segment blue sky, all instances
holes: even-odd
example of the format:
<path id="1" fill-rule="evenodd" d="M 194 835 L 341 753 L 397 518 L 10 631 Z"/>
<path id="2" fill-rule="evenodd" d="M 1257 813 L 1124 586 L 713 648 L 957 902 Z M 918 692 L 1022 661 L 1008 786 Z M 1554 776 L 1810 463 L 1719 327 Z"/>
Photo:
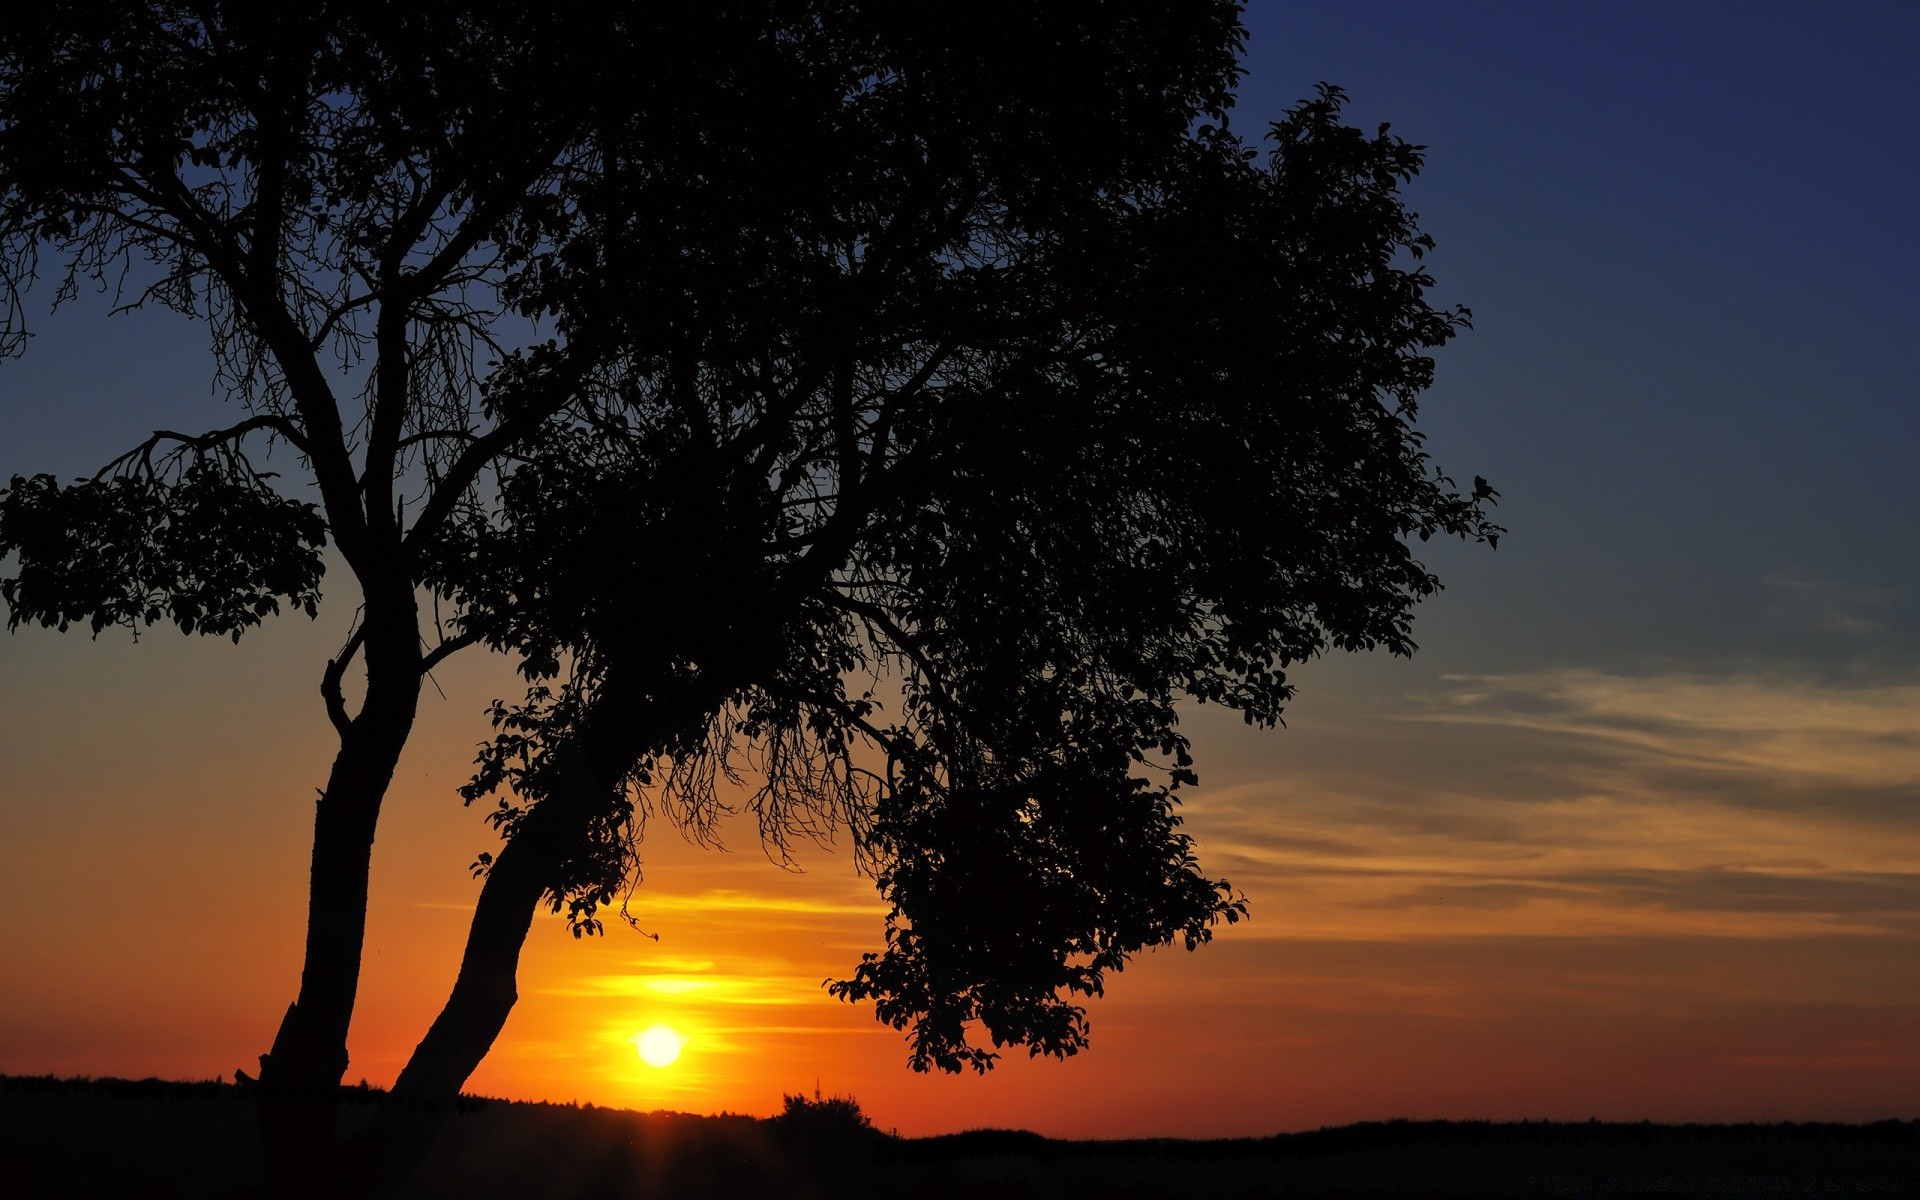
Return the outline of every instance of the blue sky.
<path id="1" fill-rule="evenodd" d="M 1465 649 L 1483 668 L 1548 662 L 1624 666 L 1660 660 L 1772 659 L 1817 672 L 1912 666 L 1919 474 L 1909 468 L 1920 434 L 1913 356 L 1920 290 L 1903 251 L 1920 173 L 1914 118 L 1920 111 L 1920 11 L 1906 5 L 1624 4 L 1295 5 L 1254 0 L 1244 115 L 1268 114 L 1321 78 L 1346 87 L 1356 122 L 1392 121 L 1396 132 L 1430 147 L 1428 167 L 1411 196 L 1440 247 L 1432 262 L 1444 296 L 1474 309 L 1476 329 L 1447 351 L 1425 411 L 1437 459 L 1452 472 L 1486 474 L 1502 491 L 1510 537 L 1495 556 L 1434 554 L 1472 618 L 1455 637 L 1452 605 L 1437 606 L 1423 633 L 1438 658 Z M 1879 626 L 1881 638 L 1844 635 L 1832 613 Z"/>

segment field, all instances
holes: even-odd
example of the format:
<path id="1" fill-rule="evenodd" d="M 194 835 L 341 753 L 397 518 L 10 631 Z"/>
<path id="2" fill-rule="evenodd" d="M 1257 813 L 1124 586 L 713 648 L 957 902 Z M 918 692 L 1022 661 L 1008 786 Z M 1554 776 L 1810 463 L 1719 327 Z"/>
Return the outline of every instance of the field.
<path id="1" fill-rule="evenodd" d="M 1283 1196 L 1583 1196 L 1616 1195 L 1817 1196 L 1920 1195 L 1920 1121 L 1890 1121 L 1867 1125 L 1701 1125 L 1409 1122 L 1366 1124 L 1258 1139 L 1066 1142 L 1015 1131 L 979 1130 L 926 1139 L 892 1138 L 859 1124 L 853 1105 L 799 1101 L 784 1117 L 702 1116 L 475 1100 L 446 1115 L 415 1177 L 386 1194 L 432 1200 L 646 1196 L 674 1200 L 713 1197 L 989 1197 L 995 1200 L 1109 1197 L 1255 1200 Z M 252 1102 L 245 1090 L 219 1083 L 0 1077 L 0 1197 L 251 1197 L 261 1195 Z M 355 1091 L 342 1117 L 345 1133 L 380 1115 L 409 1119 L 375 1091 Z"/>

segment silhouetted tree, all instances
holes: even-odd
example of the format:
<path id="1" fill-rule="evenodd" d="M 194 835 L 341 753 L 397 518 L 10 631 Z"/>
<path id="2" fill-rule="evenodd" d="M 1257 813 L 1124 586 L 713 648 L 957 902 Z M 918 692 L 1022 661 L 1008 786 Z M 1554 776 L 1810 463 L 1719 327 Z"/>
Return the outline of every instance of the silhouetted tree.
<path id="1" fill-rule="evenodd" d="M 1237 33 L 1221 14 L 1162 10 L 1090 38 L 1067 7 L 1048 7 L 1013 40 L 957 14 L 922 41 L 869 23 L 813 26 L 791 43 L 843 77 L 808 114 L 822 130 L 790 210 L 752 194 L 759 164 L 714 153 L 685 210 L 647 206 L 639 215 L 678 233 L 620 284 L 649 327 L 619 341 L 628 378 L 557 413 L 490 506 L 474 508 L 427 579 L 462 608 L 461 630 L 521 655 L 533 684 L 523 703 L 500 706 L 468 800 L 501 793 L 491 816 L 506 844 L 475 864 L 485 880 L 454 993 L 395 1086 L 404 1094 L 450 1095 L 480 1061 L 512 1009 L 519 949 L 542 902 L 587 933 L 637 876 L 636 840 L 651 815 L 706 834 L 723 812 L 748 809 L 778 855 L 793 836 L 847 828 L 892 906 L 885 946 L 831 989 L 911 1034 L 914 1068 L 987 1069 L 996 1052 L 968 1037 L 1064 1056 L 1086 1045 L 1083 997 L 1143 945 L 1202 942 L 1243 903 L 1200 871 L 1174 810 L 1177 790 L 1195 780 L 1175 701 L 1222 703 L 1271 726 L 1292 694 L 1286 669 L 1331 647 L 1411 652 L 1410 608 L 1438 585 L 1406 544 L 1439 533 L 1492 541 L 1483 481 L 1464 496 L 1432 468 L 1410 423 L 1439 347 L 1465 318 L 1427 303 L 1426 239 L 1398 195 L 1420 163 L 1420 148 L 1339 124 L 1340 93 L 1328 87 L 1273 126 L 1264 159 L 1224 125 Z M 1026 68 L 1025 54 L 1086 76 L 1071 84 Z"/>
<path id="2" fill-rule="evenodd" d="M 824 0 L 645 8 L 418 3 L 368 18 L 361 7 L 122 3 L 31 8 L 0 31 L 0 215 L 9 344 L 41 254 L 60 257 L 63 290 L 147 259 L 155 281 L 134 296 L 203 319 L 247 419 L 204 435 L 157 434 L 89 480 L 17 479 L 0 502 L 0 548 L 20 554 L 6 593 L 12 622 L 177 625 L 234 636 L 287 603 L 312 611 L 328 537 L 359 585 L 364 616 L 321 682 L 342 745 L 318 808 L 302 990 L 261 1069 L 264 1097 L 322 1094 L 339 1082 L 357 980 L 373 828 L 428 667 L 473 641 L 521 655 L 530 694 L 503 706 L 468 799 L 505 789 L 459 980 L 396 1089 L 433 1097 L 457 1091 L 507 1017 L 520 945 L 541 902 L 590 932 L 635 870 L 633 841 L 649 811 L 703 830 L 725 806 L 721 781 L 749 769 L 748 803 L 773 847 L 844 824 L 893 905 L 886 945 L 834 988 L 914 1035 L 913 1065 L 984 1068 L 994 1056 L 967 1035 L 1064 1055 L 1086 1042 L 1080 997 L 1142 945 L 1203 941 L 1241 902 L 1198 870 L 1173 804 L 1193 778 L 1175 700 L 1223 703 L 1271 725 L 1291 694 L 1286 668 L 1329 647 L 1409 649 L 1410 606 L 1437 586 L 1404 541 L 1439 533 L 1491 539 L 1481 484 L 1464 496 L 1430 466 L 1410 424 L 1436 348 L 1463 320 L 1426 302 L 1425 239 L 1398 199 L 1419 148 L 1342 127 L 1332 90 L 1287 115 L 1266 160 L 1228 129 L 1238 4 L 1079 0 L 908 13 L 895 4 Z M 286 1190 L 321 1178 L 326 1102 L 269 1106 L 270 1162 Z M 260 441 L 289 445 L 319 491 L 309 505 L 255 465 Z M 453 602 L 453 628 L 422 628 L 421 584 Z M 366 667 L 359 710 L 342 695 L 354 659 Z M 551 341 L 515 332 L 549 317 Z"/>

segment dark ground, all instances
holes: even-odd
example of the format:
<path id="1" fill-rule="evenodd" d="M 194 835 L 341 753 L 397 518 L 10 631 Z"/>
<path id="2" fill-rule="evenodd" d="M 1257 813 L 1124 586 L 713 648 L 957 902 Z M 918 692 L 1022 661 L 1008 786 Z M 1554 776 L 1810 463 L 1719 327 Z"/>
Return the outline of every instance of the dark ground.
<path id="1" fill-rule="evenodd" d="M 1257 1200 L 1283 1196 L 1920 1196 L 1920 1123 L 1721 1125 L 1387 1122 L 1256 1139 L 1067 1142 L 1021 1132 L 984 1130 L 923 1139 L 894 1139 L 858 1124 L 847 1102 L 804 1103 L 784 1118 L 716 1117 L 476 1100 L 450 1115 L 415 1178 L 385 1194 L 427 1200 L 532 1198 L 895 1197 L 1079 1200 L 1093 1197 Z M 108 1197 L 199 1198 L 259 1196 L 252 1098 L 231 1084 L 0 1077 L 0 1196 L 10 1200 Z M 379 1092 L 352 1091 L 342 1124 L 349 1129 L 385 1109 Z"/>

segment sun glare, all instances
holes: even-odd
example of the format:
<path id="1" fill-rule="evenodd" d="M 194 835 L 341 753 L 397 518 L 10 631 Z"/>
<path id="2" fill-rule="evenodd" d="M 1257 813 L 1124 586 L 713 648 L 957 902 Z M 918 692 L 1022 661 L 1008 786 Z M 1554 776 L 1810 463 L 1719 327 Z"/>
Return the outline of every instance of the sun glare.
<path id="1" fill-rule="evenodd" d="M 633 1039 L 641 1060 L 652 1068 L 664 1068 L 672 1064 L 679 1058 L 686 1040 L 671 1027 L 663 1024 L 657 1024 L 648 1028 Z"/>

